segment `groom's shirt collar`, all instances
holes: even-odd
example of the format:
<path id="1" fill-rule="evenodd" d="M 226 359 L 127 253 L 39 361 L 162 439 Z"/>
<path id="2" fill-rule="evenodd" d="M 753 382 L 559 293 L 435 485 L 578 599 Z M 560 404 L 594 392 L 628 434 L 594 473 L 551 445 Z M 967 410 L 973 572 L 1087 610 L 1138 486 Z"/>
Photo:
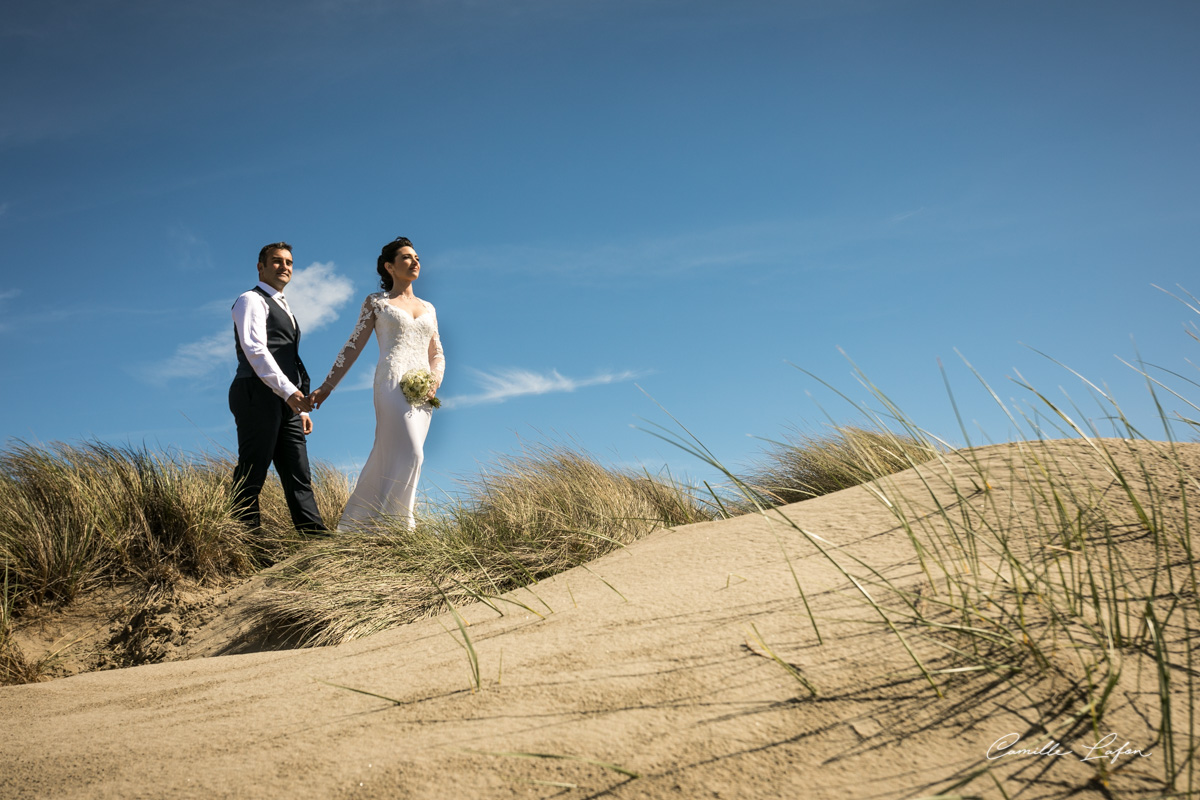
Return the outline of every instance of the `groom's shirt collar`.
<path id="1" fill-rule="evenodd" d="M 256 286 L 267 294 L 268 298 L 273 301 L 282 308 L 292 321 L 293 326 L 298 327 L 298 323 L 294 315 L 286 303 L 286 299 L 283 292 L 274 288 L 265 282 L 259 281 Z"/>
<path id="2" fill-rule="evenodd" d="M 257 287 L 265 292 L 269 297 L 273 298 L 277 295 L 282 293 L 281 291 L 262 281 L 258 281 Z"/>
<path id="3" fill-rule="evenodd" d="M 299 390 L 283 372 L 269 350 L 267 336 L 268 303 L 273 302 L 283 308 L 278 296 L 282 293 L 260 280 L 256 285 L 267 297 L 253 290 L 243 293 L 234 304 L 232 314 L 236 333 L 247 360 L 259 378 L 280 397 L 286 399 Z"/>

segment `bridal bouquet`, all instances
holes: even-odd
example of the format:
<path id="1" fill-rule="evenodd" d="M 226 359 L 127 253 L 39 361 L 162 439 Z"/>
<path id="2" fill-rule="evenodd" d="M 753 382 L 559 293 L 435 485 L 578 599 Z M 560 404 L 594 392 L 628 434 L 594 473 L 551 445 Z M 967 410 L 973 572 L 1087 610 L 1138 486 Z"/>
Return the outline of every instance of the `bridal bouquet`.
<path id="1" fill-rule="evenodd" d="M 433 375 L 428 369 L 411 369 L 403 375 L 400 382 L 401 388 L 406 399 L 414 406 L 427 402 L 434 408 L 440 408 L 442 402 L 435 396 L 429 398 L 429 392 L 434 388 L 436 383 Z"/>

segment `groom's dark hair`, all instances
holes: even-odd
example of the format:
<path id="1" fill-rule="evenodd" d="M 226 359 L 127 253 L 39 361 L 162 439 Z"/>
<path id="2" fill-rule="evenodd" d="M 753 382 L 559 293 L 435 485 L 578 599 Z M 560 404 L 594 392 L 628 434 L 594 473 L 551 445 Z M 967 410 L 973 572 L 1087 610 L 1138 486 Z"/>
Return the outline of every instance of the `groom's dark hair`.
<path id="1" fill-rule="evenodd" d="M 390 291 L 393 286 L 393 280 L 384 265 L 395 261 L 398 251 L 404 247 L 414 247 L 408 237 L 398 237 L 383 247 L 380 255 L 377 260 L 377 271 L 380 276 L 381 288 L 385 291 Z"/>
<path id="2" fill-rule="evenodd" d="M 265 264 L 266 260 L 273 251 L 282 249 L 292 253 L 292 245 L 282 241 L 265 245 L 260 251 L 257 264 Z"/>

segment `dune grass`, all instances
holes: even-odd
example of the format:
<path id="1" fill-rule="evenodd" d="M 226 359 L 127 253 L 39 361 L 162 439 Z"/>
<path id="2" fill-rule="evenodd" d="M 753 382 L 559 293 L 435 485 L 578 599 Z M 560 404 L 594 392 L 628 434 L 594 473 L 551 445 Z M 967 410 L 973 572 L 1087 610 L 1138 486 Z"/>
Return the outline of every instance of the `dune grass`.
<path id="1" fill-rule="evenodd" d="M 456 496 L 428 509 L 414 532 L 393 520 L 381 519 L 369 530 L 310 547 L 262 599 L 259 610 L 263 624 L 304 644 L 335 643 L 426 616 L 460 602 L 485 601 L 588 561 L 657 529 L 727 515 L 731 508 L 697 499 L 692 489 L 671 478 L 611 470 L 581 451 L 558 445 L 534 445 L 520 455 L 501 458 Z M 271 478 L 261 496 L 263 529 L 251 535 L 230 514 L 230 456 L 192 455 L 92 442 L 43 446 L 16 442 L 0 453 L 0 563 L 6 574 L 0 623 L 0 662 L 13 682 L 44 668 L 24 661 L 11 645 L 10 632 L 26 608 L 62 606 L 97 585 L 132 584 L 160 596 L 185 580 L 216 586 L 255 572 L 294 552 L 298 547 L 278 481 Z M 857 429 L 836 429 L 830 438 L 844 445 L 836 456 L 824 447 L 806 479 L 837 487 L 883 473 L 891 449 L 904 448 L 914 459 L 924 451 L 903 441 Z M 346 476 L 319 462 L 313 468 L 318 505 L 330 525 L 339 518 L 348 494 Z M 812 439 L 788 444 L 789 464 L 803 461 L 802 448 L 823 446 L 827 440 Z M 758 496 L 773 503 L 791 499 L 781 477 Z M 812 477 L 821 467 L 837 476 Z M 546 612 L 531 593 L 527 602 Z"/>
<path id="2" fill-rule="evenodd" d="M 263 625 L 299 644 L 315 645 L 341 642 L 438 613 L 464 602 L 484 602 L 501 614 L 515 602 L 541 615 L 553 611 L 536 596 L 536 583 L 542 579 L 587 562 L 661 528 L 714 518 L 712 510 L 693 496 L 690 489 L 673 480 L 607 468 L 583 451 L 555 445 L 532 446 L 520 455 L 503 457 L 466 486 L 463 494 L 428 510 L 411 532 L 398 520 L 379 519 L 369 530 L 338 537 L 307 550 L 268 590 L 259 594 L 255 610 Z M 521 586 L 529 589 L 520 600 L 500 599 L 499 595 Z"/>
<path id="3" fill-rule="evenodd" d="M 217 584 L 251 572 L 285 554 L 297 545 L 279 483 L 272 479 L 262 493 L 263 531 L 252 535 L 232 517 L 230 486 L 233 464 L 229 457 L 196 456 L 95 442 L 41 446 L 16 442 L 0 453 L 0 566 L 5 576 L 0 631 L 0 660 L 16 671 L 19 659 L 8 636 L 24 608 L 65 604 L 87 590 L 106 583 L 132 583 L 147 589 L 169 589 L 182 580 Z M 348 494 L 346 477 L 323 464 L 314 468 L 314 482 L 322 512 L 336 520 Z"/>
<path id="4" fill-rule="evenodd" d="M 1153 439 L 1131 422 L 1113 397 L 1086 383 L 1112 430 L 1106 438 L 1079 410 L 1052 401 L 1031 385 L 1020 384 L 1036 410 L 1024 412 L 1001 404 L 1020 440 L 1001 463 L 984 448 L 953 449 L 916 425 L 861 373 L 876 410 L 853 405 L 869 424 L 789 437 L 745 476 L 736 475 L 688 435 L 661 434 L 724 473 L 744 503 L 832 562 L 906 652 L 934 695 L 946 694 L 962 676 L 982 672 L 1029 693 L 1029 679 L 1051 678 L 1070 688 L 1042 708 L 1041 731 L 1061 742 L 1086 733 L 1099 740 L 1115 707 L 1132 702 L 1124 688 L 1130 680 L 1149 681 L 1155 702 L 1139 710 L 1153 731 L 1154 765 L 1164 792 L 1196 793 L 1196 776 L 1200 586 L 1191 523 L 1200 486 L 1199 448 L 1178 441 L 1177 428 L 1194 437 L 1200 423 L 1162 410 L 1163 440 Z M 708 504 L 674 479 L 614 470 L 569 447 L 545 445 L 497 461 L 451 499 L 428 509 L 411 532 L 397 520 L 380 519 L 368 530 L 308 546 L 257 600 L 261 624 L 303 646 L 342 642 L 477 601 L 503 613 L 515 607 L 543 616 L 552 612 L 536 593 L 538 580 L 587 562 L 659 529 L 729 514 L 716 496 Z M 181 578 L 215 582 L 252 571 L 293 549 L 285 504 L 276 483 L 263 494 L 266 539 L 251 542 L 229 516 L 228 459 L 193 458 L 97 444 L 39 447 L 19 444 L 0 454 L 0 558 L 5 580 L 0 602 L 0 680 L 27 680 L 38 668 L 7 647 L 7 633 L 25 605 L 66 602 L 92 585 L 123 578 L 159 586 Z M 908 538 L 923 578 L 903 583 L 845 549 L 832 549 L 772 506 L 866 482 Z M 322 513 L 332 523 L 346 501 L 345 478 L 326 467 L 314 470 Z M 1163 372 L 1139 366 L 1160 409 L 1167 396 L 1199 409 L 1159 381 Z M 1107 786 L 1111 767 L 1099 760 L 1096 779 Z M 817 689 L 794 676 L 808 695 Z"/>
<path id="5" fill-rule="evenodd" d="M 796 502 L 838 491 L 902 471 L 935 458 L 943 449 L 933 439 L 895 432 L 883 426 L 838 425 L 829 427 L 824 433 L 811 433 L 793 429 L 780 441 L 770 442 L 750 473 L 741 479 L 743 485 L 754 491 L 758 504 L 768 507 Z M 734 498 L 739 508 L 744 508 L 740 498 Z"/>
<path id="6" fill-rule="evenodd" d="M 984 465 L 974 450 L 963 451 L 938 466 L 957 466 L 967 480 L 938 479 L 932 470 L 922 498 L 905 497 L 886 487 L 882 493 L 920 556 L 932 590 L 928 610 L 918 607 L 905 587 L 887 586 L 902 604 L 890 612 L 925 637 L 952 650 L 961 665 L 1000 674 L 1056 672 L 1074 685 L 1072 703 L 1040 720 L 1047 735 L 1065 740 L 1088 731 L 1095 742 L 1111 731 L 1105 716 L 1116 702 L 1123 674 L 1145 671 L 1156 691 L 1155 707 L 1142 709 L 1153 722 L 1154 738 L 1144 746 L 1157 752 L 1164 790 L 1197 789 L 1195 772 L 1197 676 L 1195 658 L 1200 608 L 1190 510 L 1200 488 L 1200 462 L 1194 449 L 1177 446 L 1166 418 L 1167 441 L 1152 441 L 1132 424 L 1114 400 L 1094 387 L 1118 435 L 1106 438 L 1078 412 L 1050 401 L 1032 386 L 1023 386 L 1042 406 L 1049 423 L 1010 410 L 1010 417 L 1029 434 L 1006 465 Z M 1095 762 L 1100 783 L 1109 784 L 1109 762 Z M 1006 497 L 994 486 L 1010 486 L 1015 492 Z M 1063 449 L 1062 440 L 1074 441 L 1075 447 Z"/>
<path id="7" fill-rule="evenodd" d="M 913 661 L 913 668 L 939 697 L 965 673 L 988 673 L 1027 692 L 1023 678 L 1055 675 L 1071 687 L 1038 721 L 1047 736 L 1064 741 L 1085 731 L 1099 739 L 1128 679 L 1149 680 L 1156 700 L 1145 712 L 1164 792 L 1195 793 L 1200 621 L 1200 583 L 1191 523 L 1200 490 L 1200 455 L 1176 434 L 1196 435 L 1200 422 L 1165 410 L 1165 397 L 1200 408 L 1161 382 L 1162 371 L 1137 365 L 1161 414 L 1162 441 L 1137 428 L 1112 396 L 1085 381 L 1111 431 L 1106 438 L 1079 409 L 1054 402 L 1032 385 L 1018 383 L 1035 410 L 1010 409 L 981 378 L 979 383 L 1002 407 L 1019 438 L 1003 464 L 971 446 L 955 450 L 914 423 L 861 373 L 875 410 L 854 404 L 867 426 L 835 428 L 823 435 L 792 435 L 746 476 L 736 475 L 690 435 L 660 434 L 724 473 L 744 503 L 832 562 Z M 411 532 L 400 521 L 381 519 L 368 530 L 307 547 L 257 601 L 261 624 L 304 645 L 339 643 L 472 602 L 545 614 L 553 612 L 537 595 L 537 581 L 598 557 L 659 529 L 727 515 L 717 496 L 710 505 L 674 479 L 609 469 L 579 450 L 546 444 L 500 460 L 447 502 L 430 508 Z M 251 572 L 295 548 L 279 484 L 271 483 L 262 497 L 266 537 L 253 540 L 230 518 L 228 458 L 193 457 L 99 444 L 36 446 L 19 443 L 0 453 L 0 680 L 26 680 L 39 669 L 9 648 L 8 632 L 26 605 L 63 603 L 102 581 L 136 580 L 153 587 L 183 578 L 217 582 Z M 908 538 L 924 579 L 918 584 L 900 582 L 845 550 L 834 550 L 773 507 L 867 481 Z M 344 476 L 318 465 L 314 475 L 322 514 L 333 523 L 348 495 Z M 1110 767 L 1100 760 L 1096 777 L 1107 785 Z M 902 485 L 889 477 L 917 466 Z M 946 656 L 931 661 L 930 647 Z"/>
<path id="8" fill-rule="evenodd" d="M 9 591 L 9 573 L 5 569 L 0 600 L 0 686 L 32 682 L 37 680 L 44 672 L 45 664 L 28 659 L 12 642 L 11 633 L 14 622 L 14 603 Z"/>
<path id="9" fill-rule="evenodd" d="M 1088 734 L 1097 742 L 1110 731 L 1108 716 L 1115 705 L 1134 707 L 1126 681 L 1150 682 L 1155 702 L 1135 709 L 1152 729 L 1152 739 L 1140 746 L 1159 755 L 1155 762 L 1163 792 L 1191 796 L 1200 788 L 1195 766 L 1200 679 L 1200 591 L 1192 524 L 1200 494 L 1200 445 L 1179 443 L 1174 431 L 1181 425 L 1192 435 L 1200 425 L 1182 414 L 1168 414 L 1159 399 L 1167 392 L 1197 410 L 1182 394 L 1167 390 L 1148 368 L 1138 367 L 1160 411 L 1166 441 L 1153 440 L 1130 421 L 1115 398 L 1085 381 L 1112 433 L 1106 439 L 1079 409 L 1065 407 L 1021 381 L 1035 409 L 1025 413 L 1007 406 L 981 378 L 981 386 L 1001 405 L 1020 437 L 1011 456 L 997 463 L 986 447 L 953 450 L 919 427 L 860 371 L 857 376 L 879 411 L 854 403 L 855 412 L 873 420 L 879 432 L 897 428 L 884 447 L 915 468 L 902 487 L 885 476 L 872 483 L 869 491 L 889 509 L 910 542 L 924 579 L 916 584 L 887 578 L 887 568 L 825 543 L 778 510 L 769 510 L 778 492 L 763 495 L 761 473 L 751 480 L 736 476 L 683 427 L 679 434 L 660 427 L 657 434 L 724 473 L 745 503 L 831 561 L 905 651 L 937 697 L 966 673 L 987 672 L 1024 694 L 1041 677 L 1070 686 L 1054 703 L 1026 695 L 1041 712 L 1039 731 L 1059 742 Z M 1099 784 L 1108 786 L 1114 769 L 1102 759 L 1093 763 Z M 900 440 L 917 444 L 911 449 L 894 446 Z M 808 615 L 819 636 L 819 620 Z"/>

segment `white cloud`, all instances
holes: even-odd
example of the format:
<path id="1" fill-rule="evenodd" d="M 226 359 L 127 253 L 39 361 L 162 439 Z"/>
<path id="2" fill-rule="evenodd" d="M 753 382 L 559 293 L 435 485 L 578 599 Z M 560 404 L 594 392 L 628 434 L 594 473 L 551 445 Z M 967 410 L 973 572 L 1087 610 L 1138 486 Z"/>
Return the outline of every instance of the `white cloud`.
<path id="1" fill-rule="evenodd" d="M 288 304 L 300 324 L 302 331 L 307 333 L 318 329 L 337 319 L 338 311 L 355 292 L 351 279 L 337 273 L 335 264 L 331 262 L 323 263 L 315 262 L 307 267 L 294 271 L 291 281 L 285 290 Z"/>
<path id="2" fill-rule="evenodd" d="M 478 370 L 472 370 L 483 391 L 475 394 L 454 396 L 443 398 L 443 405 L 448 408 L 502 402 L 512 398 L 529 395 L 538 395 L 556 392 L 571 392 L 583 387 L 621 382 L 638 377 L 639 373 L 632 371 L 625 371 L 617 373 L 601 373 L 588 378 L 576 379 L 565 377 L 556 370 L 543 374 L 518 368 L 506 368 L 489 373 Z"/>
<path id="3" fill-rule="evenodd" d="M 179 346 L 172 357 L 156 365 L 147 372 L 153 382 L 164 382 L 174 379 L 203 377 L 223 366 L 231 363 L 234 351 L 232 324 L 228 330 L 213 334 L 200 340 Z"/>
<path id="4" fill-rule="evenodd" d="M 294 271 L 292 279 L 285 291 L 289 306 L 305 333 L 321 328 L 338 318 L 338 310 L 354 294 L 353 284 L 348 278 L 338 273 L 334 262 L 323 263 L 315 262 L 307 267 Z M 203 379 L 225 366 L 231 368 L 234 362 L 233 327 L 231 321 L 223 326 L 222 330 L 198 340 L 179 345 L 172 356 L 160 362 L 148 366 L 141 371 L 145 379 L 153 383 L 161 383 L 175 379 Z M 219 308 L 223 314 L 228 314 L 229 301 L 205 303 L 204 309 Z"/>

